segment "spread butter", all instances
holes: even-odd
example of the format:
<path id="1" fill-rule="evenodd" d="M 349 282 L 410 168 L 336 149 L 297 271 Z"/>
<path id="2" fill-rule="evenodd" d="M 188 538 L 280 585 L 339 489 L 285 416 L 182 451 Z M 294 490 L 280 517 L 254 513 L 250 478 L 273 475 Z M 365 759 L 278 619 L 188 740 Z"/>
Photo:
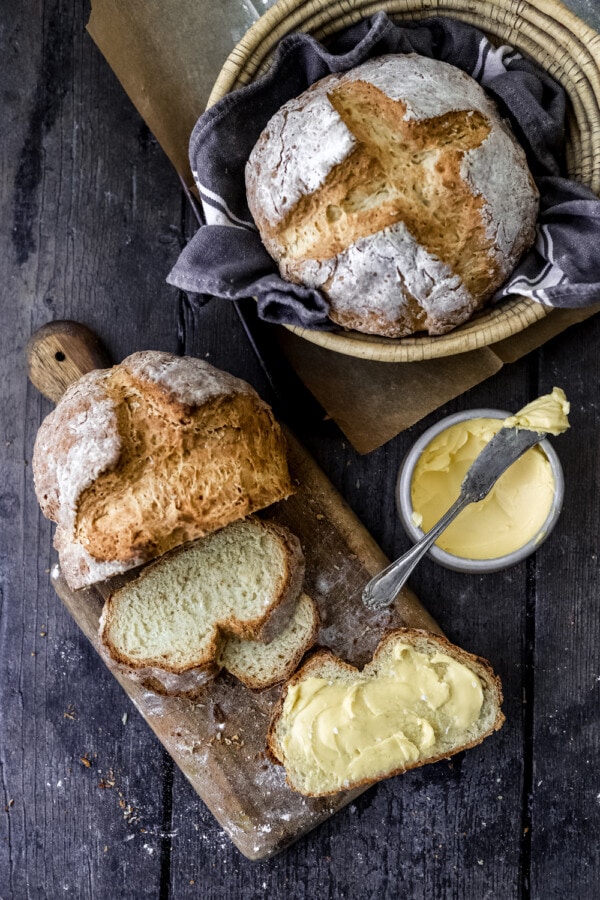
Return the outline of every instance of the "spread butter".
<path id="1" fill-rule="evenodd" d="M 407 644 L 398 644 L 374 675 L 364 672 L 349 680 L 332 680 L 311 676 L 288 688 L 281 717 L 289 723 L 282 742 L 286 758 L 303 769 L 309 790 L 316 792 L 323 789 L 325 779 L 330 790 L 402 768 L 407 764 L 431 757 L 447 749 L 456 732 L 460 744 L 462 733 L 478 720 L 483 700 L 482 686 L 478 677 L 463 664 L 439 651 L 430 657 Z"/>

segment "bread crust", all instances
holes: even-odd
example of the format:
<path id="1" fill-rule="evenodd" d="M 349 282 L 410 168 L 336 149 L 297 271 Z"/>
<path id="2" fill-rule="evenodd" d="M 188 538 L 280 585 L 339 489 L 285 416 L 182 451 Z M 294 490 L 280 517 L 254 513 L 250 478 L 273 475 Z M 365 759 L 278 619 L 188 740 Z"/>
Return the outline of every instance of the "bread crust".
<path id="1" fill-rule="evenodd" d="M 259 616 L 254 619 L 243 621 L 232 615 L 214 622 L 210 641 L 201 657 L 181 666 L 167 664 L 163 659 L 148 658 L 143 661 L 132 659 L 121 652 L 111 639 L 111 628 L 117 615 L 115 609 L 121 597 L 152 574 L 169 568 L 171 561 L 185 554 L 194 547 L 193 543 L 179 547 L 147 566 L 132 582 L 109 595 L 104 605 L 100 620 L 98 639 L 104 653 L 120 666 L 122 671 L 135 676 L 137 680 L 162 686 L 164 693 L 188 693 L 217 674 L 220 669 L 218 658 L 223 645 L 229 635 L 234 635 L 243 639 L 268 643 L 288 624 L 302 589 L 305 568 L 304 557 L 299 539 L 285 527 L 273 522 L 253 517 L 249 520 L 257 528 L 277 538 L 281 543 L 285 558 L 285 571 L 275 587 L 275 601 Z"/>
<path id="2" fill-rule="evenodd" d="M 283 106 L 271 119 L 250 155 L 246 170 L 247 201 L 266 248 L 278 263 L 282 278 L 320 290 L 330 301 L 330 319 L 346 328 L 398 338 L 421 330 L 440 335 L 467 320 L 505 280 L 534 238 L 539 196 L 526 164 L 525 154 L 490 99 L 475 80 L 450 64 L 409 53 L 374 58 L 350 71 L 329 75 Z"/>
<path id="3" fill-rule="evenodd" d="M 352 790 L 390 778 L 415 768 L 442 760 L 479 744 L 488 736 L 501 728 L 505 720 L 501 707 L 503 696 L 501 682 L 486 659 L 467 652 L 453 644 L 445 637 L 419 629 L 399 628 L 389 632 L 383 637 L 370 662 L 365 668 L 371 669 L 376 668 L 379 659 L 383 658 L 390 644 L 397 641 L 409 644 L 417 649 L 424 646 L 431 647 L 454 658 L 476 673 L 482 682 L 485 697 L 491 698 L 496 708 L 496 714 L 492 725 L 479 736 L 449 752 L 444 752 L 416 762 L 410 762 L 389 772 L 349 783 L 343 790 Z M 352 676 L 360 674 L 361 670 L 340 659 L 327 649 L 321 649 L 313 653 L 302 666 L 284 686 L 279 700 L 273 712 L 267 735 L 267 753 L 272 762 L 284 766 L 284 754 L 277 740 L 277 727 L 281 717 L 284 702 L 289 689 L 311 675 L 322 677 L 323 669 L 330 667 L 334 670 Z M 290 788 L 297 793 L 305 793 L 293 780 L 286 768 L 286 780 Z M 341 789 L 317 793 L 306 793 L 305 796 L 326 796 L 340 793 Z"/>
<path id="4" fill-rule="evenodd" d="M 99 638 L 96 642 L 96 649 L 109 668 L 114 669 L 127 678 L 140 684 L 147 690 L 165 696 L 177 696 L 189 699 L 195 699 L 199 697 L 207 685 L 211 683 L 221 670 L 219 666 L 214 664 L 189 670 L 180 674 L 171 673 L 152 666 L 135 668 L 116 660 L 111 654 L 104 643 Z"/>
<path id="5" fill-rule="evenodd" d="M 74 590 L 138 566 L 174 547 L 206 534 L 288 496 L 293 490 L 287 467 L 285 438 L 271 411 L 250 385 L 197 359 L 153 351 L 135 353 L 111 369 L 93 371 L 71 386 L 39 429 L 33 453 L 34 484 L 43 514 L 57 523 L 55 543 L 64 577 Z M 215 460 L 210 470 L 205 476 L 202 460 Z"/>

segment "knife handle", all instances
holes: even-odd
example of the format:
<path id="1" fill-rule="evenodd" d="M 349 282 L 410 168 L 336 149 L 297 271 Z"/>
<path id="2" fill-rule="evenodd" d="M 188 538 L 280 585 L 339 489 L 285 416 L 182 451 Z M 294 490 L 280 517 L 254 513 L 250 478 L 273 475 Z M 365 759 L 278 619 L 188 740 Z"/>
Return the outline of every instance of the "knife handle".
<path id="1" fill-rule="evenodd" d="M 112 366 L 107 352 L 97 336 L 85 325 L 70 320 L 61 320 L 48 323 L 35 332 L 29 339 L 26 348 L 28 375 L 34 386 L 48 399 L 58 402 L 68 387 L 83 375 L 97 368 L 106 368 Z"/>

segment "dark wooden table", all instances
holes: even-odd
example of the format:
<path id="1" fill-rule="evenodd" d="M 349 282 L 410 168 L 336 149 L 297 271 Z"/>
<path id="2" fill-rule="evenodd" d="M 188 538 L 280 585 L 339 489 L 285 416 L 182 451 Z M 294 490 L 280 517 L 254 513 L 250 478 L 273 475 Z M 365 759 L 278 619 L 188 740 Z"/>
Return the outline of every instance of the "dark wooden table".
<path id="1" fill-rule="evenodd" d="M 600 464 L 600 318 L 575 327 L 368 456 L 358 456 L 312 400 L 279 375 L 289 421 L 388 555 L 398 555 L 408 544 L 394 511 L 393 486 L 400 459 L 415 437 L 442 414 L 477 405 L 514 408 L 560 384 L 572 402 L 572 430 L 556 444 L 566 473 L 565 511 L 553 535 L 529 561 L 497 575 L 475 577 L 451 573 L 425 561 L 411 580 L 415 591 L 454 641 L 491 660 L 504 682 L 506 725 L 499 734 L 469 753 L 378 785 L 280 856 L 262 863 L 249 862 L 234 848 L 126 698 L 53 593 L 48 573 L 55 559 L 51 525 L 41 516 L 33 493 L 30 462 L 36 430 L 51 407 L 26 380 L 24 348 L 30 334 L 48 320 L 73 317 L 98 331 L 115 360 L 144 347 L 197 355 L 252 382 L 268 400 L 270 388 L 233 307 L 216 302 L 196 311 L 164 279 L 193 227 L 174 171 L 83 28 L 89 11 L 61 0 L 2 3 L 1 55 L 2 151 L 0 458 L 0 898 L 182 898 L 430 898 L 588 900 L 600 896 L 600 640 Z M 569 6 L 600 29 L 599 0 L 570 0 Z"/>

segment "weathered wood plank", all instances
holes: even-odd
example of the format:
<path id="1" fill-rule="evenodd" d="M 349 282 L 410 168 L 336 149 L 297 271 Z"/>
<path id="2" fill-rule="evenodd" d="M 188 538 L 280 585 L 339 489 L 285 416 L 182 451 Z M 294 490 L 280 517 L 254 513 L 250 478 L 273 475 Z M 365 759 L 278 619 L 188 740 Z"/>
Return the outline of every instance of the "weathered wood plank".
<path id="1" fill-rule="evenodd" d="M 0 280 L 3 290 L 0 354 L 4 371 L 0 384 L 0 681 L 1 711 L 0 897 L 123 897 L 129 872 L 145 873 L 137 882 L 136 896 L 158 896 L 160 881 L 164 810 L 168 808 L 170 781 L 161 748 L 92 651 L 50 588 L 48 572 L 54 559 L 50 525 L 41 517 L 33 493 L 29 461 L 37 426 L 50 407 L 27 382 L 24 351 L 30 331 L 50 319 L 76 316 L 99 330 L 116 357 L 148 344 L 176 350 L 176 295 L 164 287 L 164 276 L 179 244 L 181 202 L 174 174 L 84 31 L 84 12 L 70 3 L 28 1 L 4 16 L 0 80 L 8 106 L 1 143 L 2 221 Z M 161 303 L 161 316 L 151 315 Z"/>
<path id="2" fill-rule="evenodd" d="M 572 429 L 555 444 L 565 469 L 566 491 L 564 507 L 555 539 L 550 539 L 536 557 L 536 584 L 535 629 L 530 629 L 533 657 L 531 812 L 531 840 L 527 849 L 531 857 L 531 895 L 556 900 L 563 897 L 596 898 L 600 891 L 600 781 L 597 774 L 600 757 L 600 590 L 598 583 L 600 508 L 598 501 L 600 470 L 598 458 L 600 359 L 600 318 L 571 330 L 562 340 L 551 342 L 539 356 L 542 387 L 547 390 L 561 378 L 568 380 Z"/>

